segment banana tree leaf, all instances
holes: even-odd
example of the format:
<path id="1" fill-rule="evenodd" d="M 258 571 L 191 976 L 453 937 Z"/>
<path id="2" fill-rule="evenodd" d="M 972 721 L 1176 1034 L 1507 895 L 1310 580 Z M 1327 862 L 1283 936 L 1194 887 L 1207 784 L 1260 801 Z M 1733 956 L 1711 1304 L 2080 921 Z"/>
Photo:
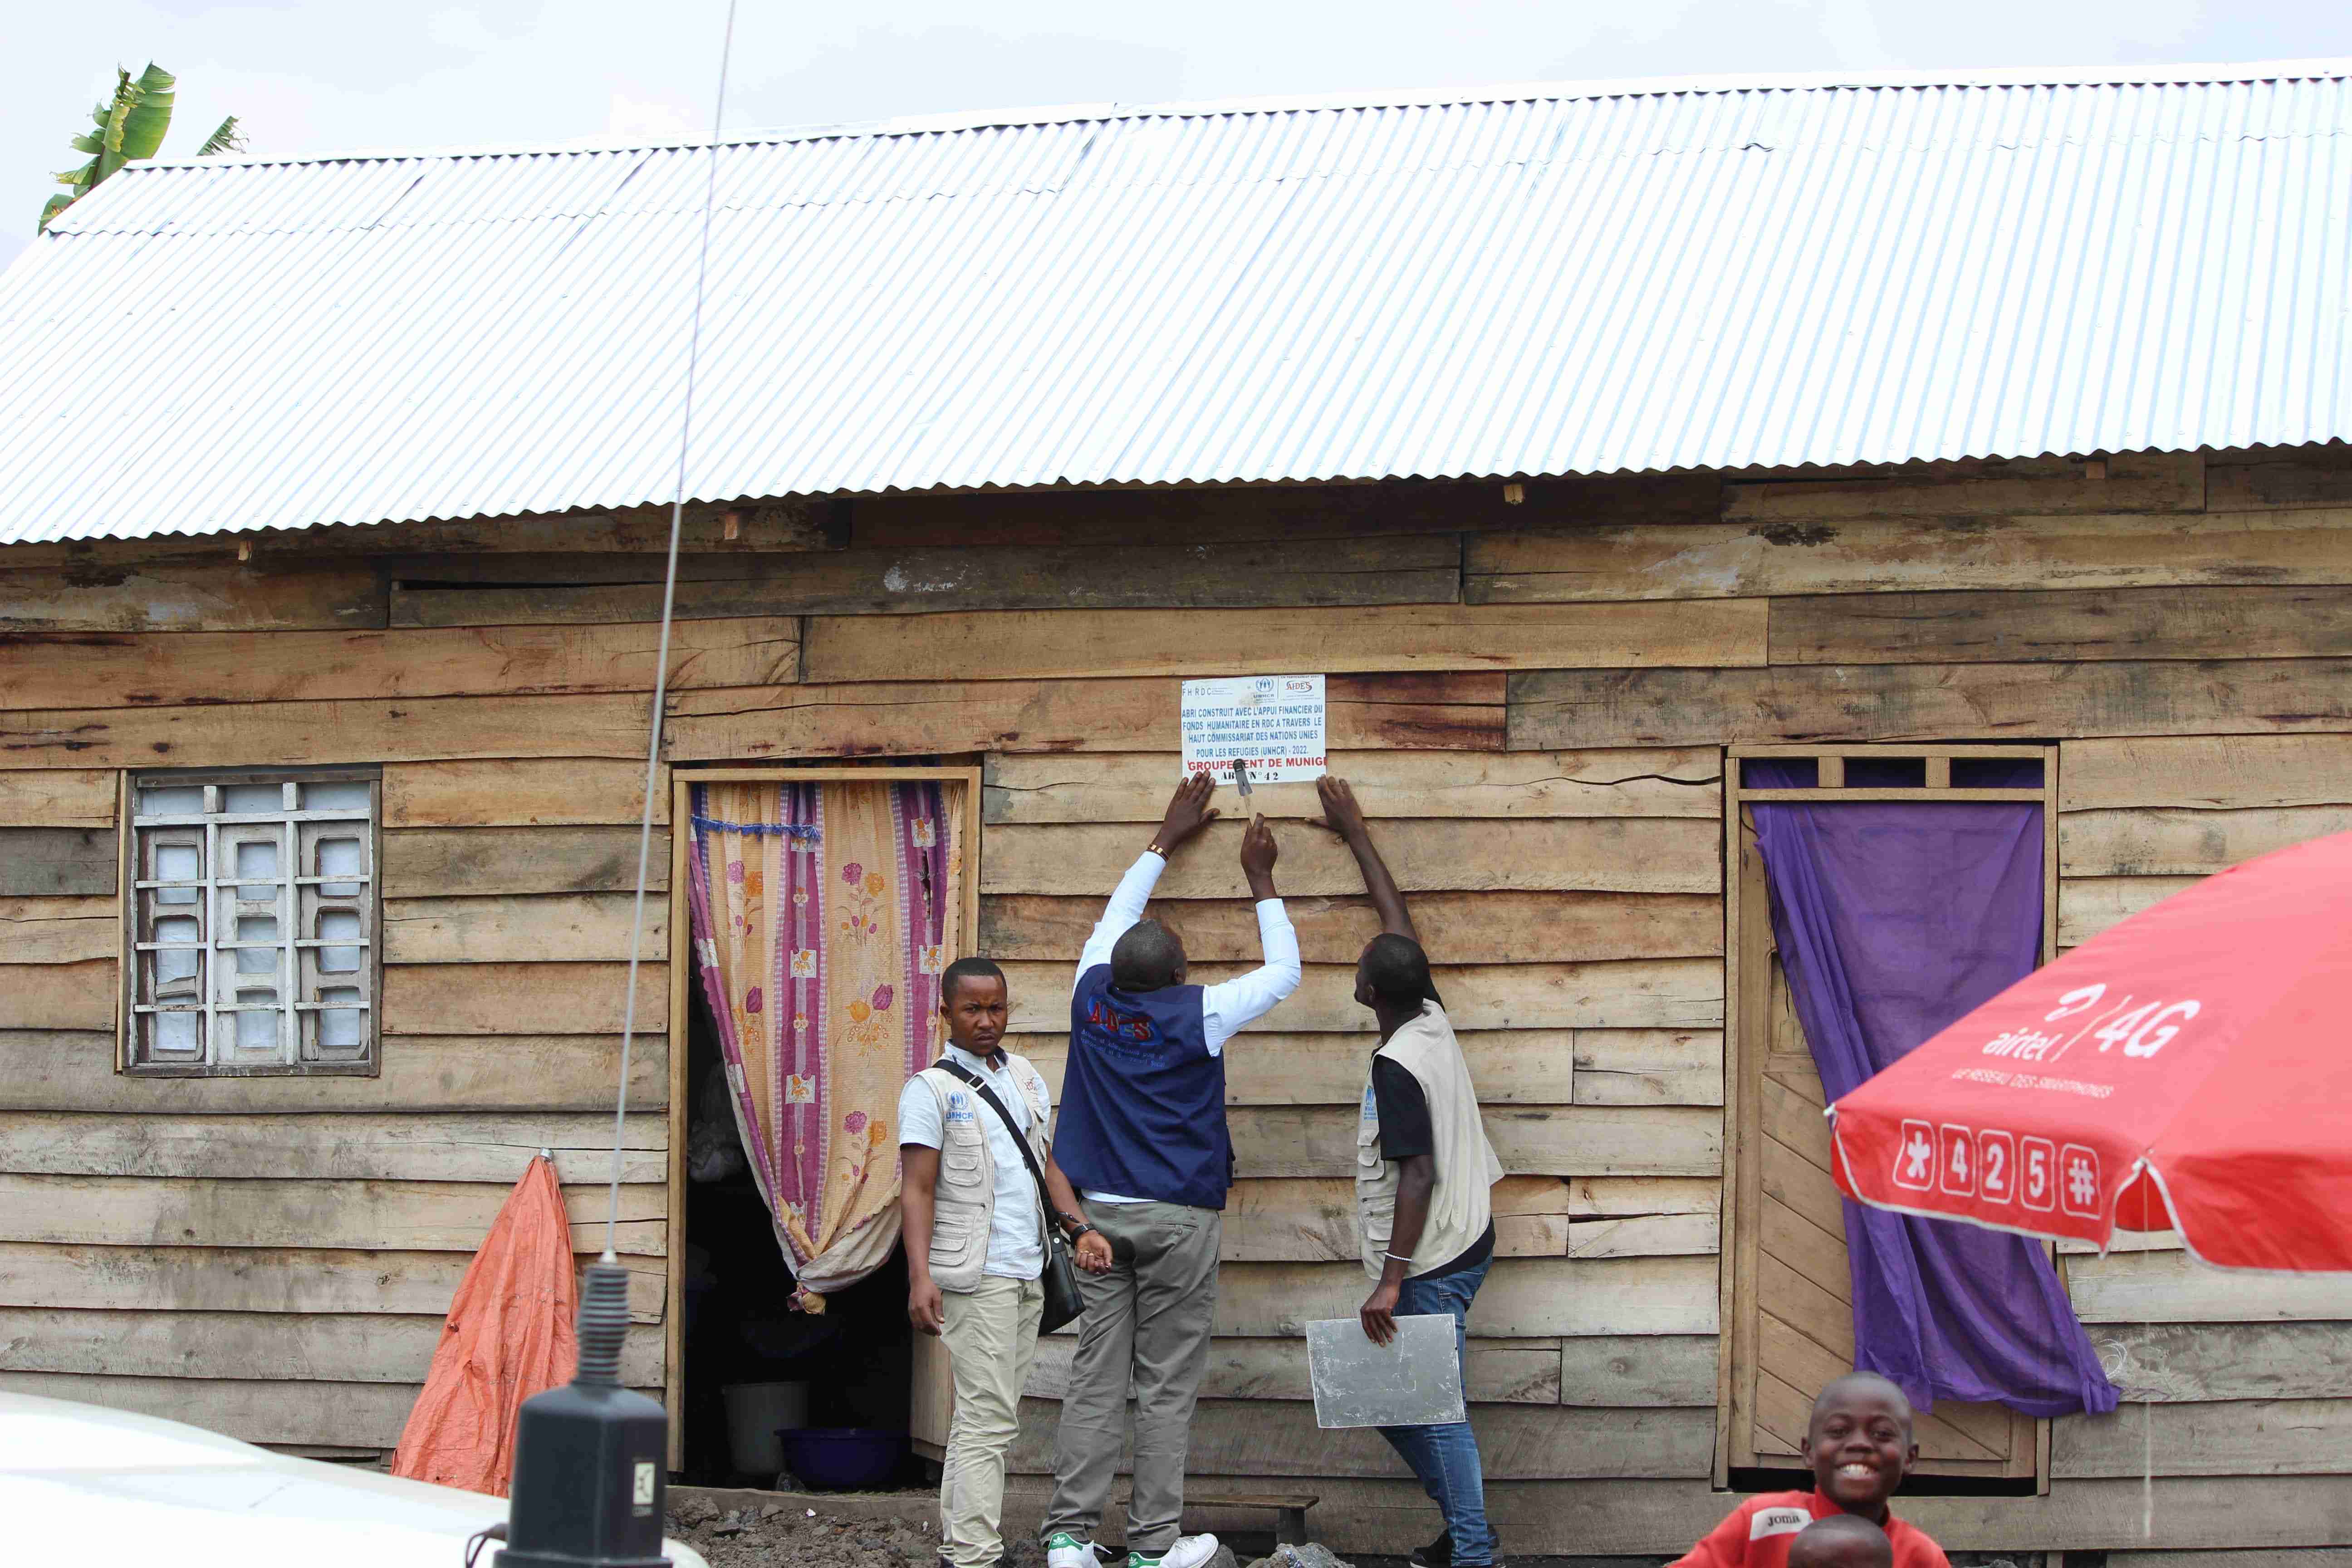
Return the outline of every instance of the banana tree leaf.
<path id="1" fill-rule="evenodd" d="M 50 197 L 42 209 L 37 232 L 44 232 L 52 219 L 72 203 L 74 197 L 60 194 Z"/>
<path id="2" fill-rule="evenodd" d="M 197 149 L 197 156 L 211 156 L 224 153 L 242 150 L 246 142 L 240 132 L 237 117 L 233 115 L 225 119 Z"/>
<path id="3" fill-rule="evenodd" d="M 125 161 L 152 157 L 159 152 L 173 118 L 175 98 L 175 77 L 152 63 L 134 85 L 137 96 L 123 116 L 120 153 Z"/>
<path id="4" fill-rule="evenodd" d="M 117 88 L 110 100 L 100 108 L 100 124 L 105 152 L 119 154 L 121 147 L 125 122 L 130 112 L 136 105 L 139 94 L 126 69 L 119 69 Z"/>

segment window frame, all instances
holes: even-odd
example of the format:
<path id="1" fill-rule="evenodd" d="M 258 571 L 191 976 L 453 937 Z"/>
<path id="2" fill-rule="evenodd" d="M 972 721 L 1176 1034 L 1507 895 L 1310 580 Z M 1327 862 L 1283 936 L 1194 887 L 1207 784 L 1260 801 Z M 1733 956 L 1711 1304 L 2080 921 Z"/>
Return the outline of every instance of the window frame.
<path id="1" fill-rule="evenodd" d="M 163 1079 L 224 1079 L 313 1077 L 375 1078 L 381 1075 L 385 931 L 383 845 L 383 788 L 381 764 L 122 770 L 118 777 L 119 956 L 116 998 L 116 1072 L 121 1076 Z M 294 1017 L 296 1059 L 289 1061 L 142 1060 L 139 1030 L 142 977 L 142 849 L 138 804 L 141 788 L 289 784 L 364 783 L 368 788 L 362 934 L 365 955 L 355 976 L 364 987 L 363 1036 L 357 1058 L 301 1060 L 300 1015 L 303 985 L 299 956 L 279 972 L 280 1011 Z M 282 861 L 276 880 L 284 889 L 279 919 L 289 923 L 283 952 L 328 944 L 301 938 L 300 823 L 307 819 L 299 811 L 275 817 L 292 831 L 296 855 Z M 218 911 L 205 901 L 202 981 L 207 995 L 216 983 L 210 964 L 226 952 L 209 932 Z M 236 883 L 208 859 L 205 885 L 206 900 L 215 887 Z M 208 1029 L 205 1043 L 207 1058 L 217 1049 Z"/>

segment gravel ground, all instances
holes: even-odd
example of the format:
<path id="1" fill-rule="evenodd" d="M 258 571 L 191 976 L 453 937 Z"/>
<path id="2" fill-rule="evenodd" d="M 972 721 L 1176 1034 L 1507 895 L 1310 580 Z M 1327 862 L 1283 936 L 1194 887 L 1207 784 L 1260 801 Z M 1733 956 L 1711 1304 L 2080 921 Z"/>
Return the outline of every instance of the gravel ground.
<path id="1" fill-rule="evenodd" d="M 667 1533 L 697 1549 L 714 1568 L 934 1568 L 940 1558 L 935 1521 L 912 1511 L 882 1518 L 830 1515 L 821 1507 L 772 1504 L 728 1509 L 708 1499 L 692 1497 L 673 1502 L 667 1520 Z M 1255 1560 L 1247 1568 L 1353 1568 L 1318 1546 L 1278 1550 L 1275 1557 Z M 1009 1568 L 1043 1568 L 1044 1552 L 1033 1539 L 1010 1543 Z M 1222 1548 L 1208 1568 L 1240 1568 L 1229 1549 Z"/>

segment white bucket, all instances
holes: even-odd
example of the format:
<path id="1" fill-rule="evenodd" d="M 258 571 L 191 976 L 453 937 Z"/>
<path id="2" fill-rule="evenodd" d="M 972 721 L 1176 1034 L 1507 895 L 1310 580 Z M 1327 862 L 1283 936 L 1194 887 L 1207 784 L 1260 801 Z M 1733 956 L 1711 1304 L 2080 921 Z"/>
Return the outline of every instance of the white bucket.
<path id="1" fill-rule="evenodd" d="M 776 1434 L 779 1429 L 800 1428 L 806 1425 L 808 1384 L 799 1382 L 731 1384 L 723 1387 L 732 1467 L 738 1472 L 772 1478 L 783 1468 L 782 1447 Z"/>

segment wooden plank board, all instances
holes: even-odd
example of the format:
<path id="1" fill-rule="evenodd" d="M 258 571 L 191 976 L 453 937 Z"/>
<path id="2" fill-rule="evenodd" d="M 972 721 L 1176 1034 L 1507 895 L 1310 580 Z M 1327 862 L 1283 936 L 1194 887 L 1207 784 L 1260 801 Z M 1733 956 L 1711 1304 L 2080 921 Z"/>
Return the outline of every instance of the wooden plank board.
<path id="1" fill-rule="evenodd" d="M 113 1030 L 116 1021 L 116 965 L 110 960 L 78 963 L 26 964 L 0 968 L 0 1030 Z"/>
<path id="2" fill-rule="evenodd" d="M 176 706 L 235 699 L 250 702 L 652 690 L 659 629 L 643 623 L 592 626 L 318 632 L 120 634 L 67 633 L 0 640 L 0 708 L 14 710 Z M 797 617 L 771 617 L 679 623 L 672 639 L 669 685 L 675 689 L 758 685 L 798 679 L 800 647 Z"/>
<path id="3" fill-rule="evenodd" d="M 112 827 L 118 816 L 118 776 L 112 770 L 93 768 L 0 773 L 0 827 Z"/>
<path id="4" fill-rule="evenodd" d="M 1501 485 L 1489 481 L 1391 479 L 1364 484 L 1104 488 L 939 496 L 901 492 L 855 499 L 852 536 L 861 547 L 992 546 L 1117 547 L 1145 542 L 1168 543 L 1362 537 L 1389 533 L 1572 526 L 1635 519 L 1713 521 L 1718 512 L 1722 481 L 1713 473 L 1565 476 L 1525 480 L 1521 504 L 1507 503 Z"/>
<path id="5" fill-rule="evenodd" d="M 0 571 L 0 633 L 87 631 L 126 633 L 383 628 L 389 622 L 385 585 L 364 563 L 300 565 L 280 572 L 217 559 L 202 561 L 153 561 Z"/>
<path id="6" fill-rule="evenodd" d="M 2352 468 L 2345 465 L 2340 448 L 2315 446 L 2237 453 L 2229 460 L 2209 459 L 2206 510 L 2213 513 L 2344 507 L 2352 503 Z"/>
<path id="7" fill-rule="evenodd" d="M 2063 877 L 2192 878 L 2210 874 L 2271 851 L 2352 828 L 2352 805 L 2219 811 L 2158 808 L 2077 812 L 2062 815 L 2059 821 L 2060 867 Z"/>
<path id="8" fill-rule="evenodd" d="M 658 576 L 672 531 L 671 507 L 663 504 L 608 510 L 411 521 L 357 527 L 340 525 L 266 532 L 255 539 L 257 552 L 263 555 L 451 552 L 463 558 L 521 552 L 608 553 L 646 557 L 637 569 Z M 833 501 L 798 498 L 742 504 L 688 504 L 677 521 L 682 552 L 750 554 L 834 549 Z"/>
<path id="9" fill-rule="evenodd" d="M 611 1116 L 508 1113 L 493 1116 L 399 1114 L 139 1115 L 46 1111 L 0 1113 L 0 1173 L 68 1175 L 515 1183 L 540 1150 L 552 1150 L 560 1178 L 582 1184 L 610 1178 L 614 1133 Z M 667 1119 L 656 1113 L 628 1117 L 622 1131 L 624 1183 L 660 1182 L 667 1179 Z"/>
<path id="10" fill-rule="evenodd" d="M 1716 954 L 1721 948 L 1720 900 L 1710 895 L 1486 891 L 1423 893 L 1412 899 L 1412 911 L 1423 945 L 1435 962 L 1538 963 Z M 1105 906 L 1100 895 L 992 894 L 982 898 L 980 949 L 996 959 L 1066 960 L 1080 952 Z M 1240 962 L 1259 958 L 1262 946 L 1254 906 L 1244 900 L 1169 899 L 1154 902 L 1150 913 L 1176 932 L 1195 962 Z M 1380 928 L 1378 917 L 1363 897 L 1286 896 L 1285 904 L 1307 963 L 1353 963 Z"/>
<path id="11" fill-rule="evenodd" d="M 1721 1169 L 1720 1118 L 1704 1108 L 1536 1106 L 1488 1106 L 1482 1110 L 1486 1131 L 1507 1172 L 1517 1174 L 1654 1176 L 1716 1175 Z M 1349 1106 L 1235 1107 L 1227 1113 L 1238 1174 L 1244 1176 L 1351 1177 L 1355 1170 L 1359 1114 Z"/>
<path id="12" fill-rule="evenodd" d="M 2068 589 L 2022 592 L 1893 593 L 1786 597 L 1770 600 L 1770 662 L 1777 664 L 1853 664 L 2095 659 L 2295 658 L 2352 654 L 2352 587 L 2329 585 Z"/>
<path id="13" fill-rule="evenodd" d="M 2095 1326 L 2089 1336 L 2110 1376 L 2126 1402 L 2191 1403 L 2230 1400 L 2352 1400 L 2352 1335 L 2341 1322 L 2287 1321 L 2258 1323 L 2118 1323 Z"/>
<path id="14" fill-rule="evenodd" d="M 1579 1258 L 1604 1258 L 1662 1256 L 1713 1256 L 1720 1250 L 1718 1215 L 1712 1212 L 1634 1216 L 1577 1222 L 1569 1226 L 1568 1256 Z"/>
<path id="15" fill-rule="evenodd" d="M 676 762 L 971 752 L 1147 752 L 1168 747 L 1178 739 L 1180 683 L 1164 679 L 1108 680 L 872 683 L 815 687 L 773 686 L 680 693 L 669 701 L 668 755 Z M 1505 676 L 1499 672 L 1333 676 L 1327 683 L 1328 744 L 1339 749 L 1502 751 Z"/>
<path id="16" fill-rule="evenodd" d="M 1203 1399 L 1310 1401 L 1312 1397 L 1305 1343 L 1297 1339 L 1218 1339 L 1212 1340 L 1200 1391 Z M 1562 1355 L 1558 1346 L 1523 1341 L 1473 1339 L 1468 1345 L 1468 1398 L 1476 1403 L 1559 1404 Z M 1023 1397 L 1059 1402 L 1068 1387 L 1076 1342 L 1071 1335 L 1043 1336 Z"/>
<path id="17" fill-rule="evenodd" d="M 2077 946 L 2116 924 L 2193 885 L 2201 879 L 2191 877 L 2120 877 L 2113 878 L 2069 878 L 2060 883 L 2058 942 L 2064 947 Z"/>
<path id="18" fill-rule="evenodd" d="M 445 1315 L 472 1257 L 467 1249 L 424 1251 L 334 1249 L 311 1246 L 281 1247 L 0 1243 L 0 1306 L 160 1310 L 185 1313 L 246 1312 Z M 661 1322 L 664 1301 L 661 1258 L 624 1255 L 633 1321 Z M 602 1227 L 592 1227 L 586 1257 L 602 1247 Z"/>
<path id="19" fill-rule="evenodd" d="M 1668 1407 L 1612 1410 L 1507 1404 L 1473 1405 L 1469 1412 L 1485 1474 L 1496 1479 L 1590 1476 L 1685 1477 L 1706 1474 L 1712 1446 L 1712 1414 Z M 1202 1400 L 1196 1407 L 1187 1443 L 1188 1468 L 1237 1476 L 1288 1474 L 1310 1453 L 1318 1473 L 1343 1477 L 1391 1475 L 1397 1465 L 1393 1451 L 1373 1428 L 1320 1430 L 1311 1405 L 1295 1402 Z M 1057 1413 L 1050 1404 L 1025 1404 L 1007 1466 L 1012 1474 L 1048 1474 L 1053 1468 Z M 1132 1468 L 1130 1446 L 1122 1447 L 1121 1470 Z"/>
<path id="20" fill-rule="evenodd" d="M 1723 1033 L 1719 1030 L 1595 1030 L 1576 1031 L 1574 1103 L 1588 1105 L 1722 1105 L 1724 1098 Z"/>
<path id="21" fill-rule="evenodd" d="M 375 1077 L 160 1078 L 125 1076 L 115 1071 L 116 1042 L 111 1031 L 0 1031 L 0 1110 L 163 1114 L 431 1111 L 457 1114 L 515 1110 L 608 1114 L 617 1085 L 620 1040 L 601 1036 L 404 1037 L 384 1050 Z M 651 1111 L 667 1103 L 667 1040 L 658 1035 L 640 1035 L 631 1054 L 630 1106 Z"/>
<path id="22" fill-rule="evenodd" d="M 1498 1258 L 1471 1309 L 1470 1332 L 1494 1338 L 1604 1335 L 1631 1336 L 1713 1334 L 1717 1329 L 1716 1258 L 1705 1257 L 1661 1257 L 1616 1259 Z M 1360 1263 L 1234 1263 L 1221 1269 L 1215 1332 L 1222 1336 L 1299 1337 L 1307 1321 L 1354 1316 L 1369 1289 Z"/>
<path id="23" fill-rule="evenodd" d="M 1463 602 L 1486 604 L 1860 594 L 1908 590 L 1961 591 L 2042 590 L 2250 584 L 2323 584 L 2352 581 L 2352 532 L 2342 511 L 2306 511 L 2217 520 L 2200 516 L 2047 515 L 1975 520 L 1866 518 L 1801 522 L 1646 525 L 1475 536 L 1466 544 Z"/>
<path id="24" fill-rule="evenodd" d="M 1673 1210 L 1572 1218 L 1567 1180 L 1513 1175 L 1496 1188 L 1497 1256 L 1601 1258 L 1709 1255 L 1718 1248 L 1714 1204 Z M 1359 1258 L 1353 1180 L 1343 1177 L 1244 1177 L 1231 1190 L 1221 1236 L 1221 1258 L 1234 1262 L 1324 1261 Z M 1503 1189 L 1541 1184 L 1560 1194 L 1556 1202 L 1507 1202 Z M 1626 1184 L 1670 1185 L 1669 1179 L 1622 1178 Z M 1674 1204 L 1679 1195 L 1668 1192 L 1656 1201 Z"/>
<path id="25" fill-rule="evenodd" d="M 2052 1472 L 2054 1479 L 2139 1477 L 2148 1466 L 2156 1475 L 2263 1476 L 2294 1474 L 2342 1475 L 2345 1440 L 2352 1432 L 2352 1403 L 2330 1399 L 2170 1404 L 2126 1404 L 2109 1417 L 2065 1419 L 2053 1425 Z"/>
<path id="26" fill-rule="evenodd" d="M 382 1031 L 385 1035 L 617 1035 L 623 1031 L 628 991 L 628 965 L 623 963 L 550 963 L 398 965 L 384 968 Z M 652 964 L 638 968 L 635 1025 L 641 1033 L 656 1033 L 667 1027 L 667 980 L 665 965 Z"/>
<path id="27" fill-rule="evenodd" d="M 1700 958 L 1581 963 L 1433 966 L 1433 978 L 1448 1000 L 1449 1016 L 1459 1029 L 1555 1029 L 1564 1027 L 1718 1027 L 1721 1021 L 1722 966 Z M 1307 965 L 1299 989 L 1274 1011 L 1248 1027 L 1251 1032 L 1362 1031 L 1370 1027 L 1370 1013 L 1353 999 L 1353 965 Z M 1003 965 L 1013 994 L 1013 1031 L 1034 1033 L 1067 1029 L 1067 998 L 1075 979 L 1069 963 L 1013 963 Z M 1192 983 L 1213 985 L 1242 971 L 1242 966 L 1200 963 L 1190 970 Z M 403 973 L 464 974 L 466 970 L 452 968 Z M 559 965 L 509 966 L 543 972 Z M 533 1032 L 550 1032 L 553 1026 L 544 1023 Z M 431 1033 L 472 1032 L 446 1027 Z"/>
<path id="28" fill-rule="evenodd" d="M 2173 1568 L 2169 1551 L 2235 1547 L 2245 1552 L 2230 1568 L 2299 1568 L 2312 1542 L 2352 1542 L 2352 1502 L 2333 1477 L 2158 1478 L 2146 1495 L 2138 1479 L 2070 1481 L 2042 1496 L 1934 1497 L 1906 1494 L 1896 1507 L 1900 1514 L 1951 1552 L 2008 1553 L 2012 1563 L 2031 1563 L 2044 1552 L 2110 1552 L 2107 1568 Z M 1698 1480 L 1493 1481 L 1486 1491 L 1489 1516 L 1517 1555 L 1580 1557 L 1590 1568 L 1636 1568 L 1685 1551 L 1739 1501 Z M 1431 1510 L 1417 1483 L 1408 1478 L 1319 1479 L 1307 1477 L 1234 1479 L 1230 1490 L 1301 1490 L 1320 1497 L 1312 1518 L 1316 1538 L 1344 1555 L 1391 1555 L 1396 1541 L 1426 1538 Z M 1043 1515 L 1044 1487 L 1009 1493 L 1007 1518 L 1026 1529 Z M 1265 1527 L 1263 1513 L 1227 1515 L 1205 1510 L 1185 1522 L 1228 1532 Z M 2150 1501 L 2166 1557 L 2122 1550 L 2143 1543 L 2143 1508 Z M 1187 1482 L 1195 1495 L 1228 1489 L 1226 1480 L 1197 1472 Z M 2186 1559 L 2181 1568 L 2217 1568 L 2209 1557 Z"/>
<path id="29" fill-rule="evenodd" d="M 1634 1336 L 1598 1336 L 1563 1340 L 1560 1355 L 1559 1400 L 1565 1405 L 1606 1407 L 1712 1407 L 1716 1397 L 1717 1342 L 1714 1337 L 1696 1335 L 1642 1335 Z"/>
<path id="30" fill-rule="evenodd" d="M 0 1173 L 0 1240 L 109 1246 L 160 1245 L 177 1247 L 313 1247 L 400 1251 L 475 1251 L 511 1189 L 511 1184 L 65 1176 Z M 620 1250 L 653 1257 L 663 1254 L 665 1186 L 639 1183 L 621 1188 Z M 600 1247 L 607 1209 L 606 1187 L 565 1188 L 576 1250 Z"/>
<path id="31" fill-rule="evenodd" d="M 614 694 L 204 705 L 164 709 L 47 710 L 0 713 L 0 768 L 51 769 L 76 763 L 113 767 L 280 766 L 482 757 L 644 757 L 649 715 L 642 695 Z"/>
<path id="32" fill-rule="evenodd" d="M 618 826 L 396 830 L 383 833 L 383 886 L 386 900 L 477 899 L 494 894 L 542 894 L 635 891 L 640 867 L 640 833 L 636 827 Z M 667 889 L 669 862 L 667 832 L 656 831 L 645 867 L 649 890 Z"/>
<path id="33" fill-rule="evenodd" d="M 1707 894 L 1718 890 L 1720 827 L 1715 823 L 1689 819 L 1554 818 L 1484 821 L 1442 819 L 1385 822 L 1378 844 L 1402 890 L 1567 890 Z M 1106 898 L 1150 839 L 1150 830 L 1126 824 L 998 826 L 988 831 L 981 891 Z M 1246 823 L 1237 816 L 1213 824 L 1175 857 L 1160 879 L 1156 897 L 1168 899 L 1242 899 L 1248 892 L 1237 854 Z M 1363 890 L 1362 873 L 1346 846 L 1322 830 L 1286 823 L 1276 830 L 1280 855 L 1275 879 L 1285 896 L 1348 896 Z"/>
<path id="34" fill-rule="evenodd" d="M 2179 1251 L 2068 1258 L 2065 1275 L 2077 1316 L 2085 1323 L 2209 1323 L 2309 1321 L 2352 1321 L 2352 1281 L 2336 1275 L 2283 1276 L 2234 1273 L 2203 1268 Z"/>
<path id="35" fill-rule="evenodd" d="M 812 682 L 922 679 L 971 680 L 1141 676 L 1202 677 L 1294 669 L 1325 671 L 1457 670 L 1658 665 L 1739 666 L 1764 664 L 1768 610 L 1761 601 L 1722 600 L 1707 604 L 1631 603 L 1565 605 L 1440 604 L 1316 609 L 1059 611 L 937 615 L 909 622 L 868 616 L 811 617 L 805 679 Z"/>
<path id="36" fill-rule="evenodd" d="M 0 898 L 110 897 L 120 892 L 120 840 L 112 828 L 16 827 L 0 829 Z"/>
<path id="37" fill-rule="evenodd" d="M 645 770 L 642 758 L 484 759 L 389 765 L 383 771 L 383 823 L 387 828 L 629 824 L 641 821 Z M 667 825 L 669 816 L 668 791 L 657 787 L 654 816 L 656 826 Z"/>
<path id="38" fill-rule="evenodd" d="M 2062 743 L 2061 810 L 2064 812 L 2136 807 L 2227 810 L 2352 804 L 2352 733 L 2305 733 L 2301 734 L 2168 736 L 2111 740 L 2070 740 Z"/>
<path id="39" fill-rule="evenodd" d="M 1466 754 L 1455 752 L 1330 752 L 1328 769 L 1349 780 L 1369 819 L 1604 816 L 1720 818 L 1722 762 L 1715 747 Z M 991 754 L 985 765 L 984 821 L 989 824 L 1160 822 L 1180 773 L 1179 753 L 1165 752 L 1053 755 Z M 1272 784 L 1256 786 L 1252 808 L 1276 819 L 1319 816 L 1321 808 L 1312 784 Z"/>
<path id="40" fill-rule="evenodd" d="M 1376 1038 L 1369 1034 L 1271 1032 L 1227 1053 L 1227 1097 L 1229 1105 L 1359 1105 Z M 1465 1030 L 1457 1035 L 1483 1104 L 1573 1104 L 1576 1031 L 1558 1029 L 1511 1030 Z M 1009 1036 L 1007 1047 L 1029 1058 L 1059 1095 L 1068 1039 L 1066 1033 Z"/>
<path id="41" fill-rule="evenodd" d="M 389 963 L 627 961 L 635 931 L 639 956 L 647 962 L 667 960 L 668 899 L 648 897 L 639 931 L 633 891 L 530 897 L 521 895 L 388 900 L 383 908 L 383 955 Z"/>
<path id="42" fill-rule="evenodd" d="M 1452 537 L 1430 534 L 1339 541 L 1129 546 L 1120 550 L 1076 552 L 1051 547 L 853 550 L 741 561 L 726 578 L 679 583 L 674 613 L 682 619 L 769 614 L 869 616 L 1034 609 L 1087 610 L 1443 604 L 1459 601 L 1459 547 Z M 389 614 L 395 626 L 658 620 L 663 591 L 657 581 L 641 584 L 506 587 L 430 587 L 395 591 Z"/>
<path id="43" fill-rule="evenodd" d="M 97 1376 L 310 1381 L 347 1384 L 422 1384 L 445 1329 L 445 1315 L 226 1313 L 0 1308 L 0 1373 L 57 1373 Z M 663 1371 L 659 1326 L 644 1324 L 628 1331 L 622 1346 L 622 1376 L 629 1386 L 660 1385 Z"/>
<path id="44" fill-rule="evenodd" d="M 1859 520 L 1902 517 L 2010 517 L 2021 514 L 2195 512 L 2205 509 L 2205 460 L 2200 453 L 2131 452 L 2108 456 L 2104 478 L 2092 479 L 2079 461 L 2063 458 L 2039 458 L 1969 463 L 1911 464 L 1884 477 L 1783 479 L 1725 484 L 1722 516 L 1728 521 L 1755 521 Z"/>
<path id="45" fill-rule="evenodd" d="M 122 935 L 119 899 L 110 896 L 58 898 L 0 898 L 0 964 L 70 963 L 112 959 L 120 951 Z"/>
<path id="46" fill-rule="evenodd" d="M 1510 675 L 1509 746 L 1512 750 L 1776 742 L 1970 741 L 2051 735 L 2090 736 L 2315 731 L 2352 727 L 2352 660 L 2313 658 L 2279 660 L 2113 661 L 1902 666 L 1778 666 L 1763 670 L 1534 671 Z"/>

